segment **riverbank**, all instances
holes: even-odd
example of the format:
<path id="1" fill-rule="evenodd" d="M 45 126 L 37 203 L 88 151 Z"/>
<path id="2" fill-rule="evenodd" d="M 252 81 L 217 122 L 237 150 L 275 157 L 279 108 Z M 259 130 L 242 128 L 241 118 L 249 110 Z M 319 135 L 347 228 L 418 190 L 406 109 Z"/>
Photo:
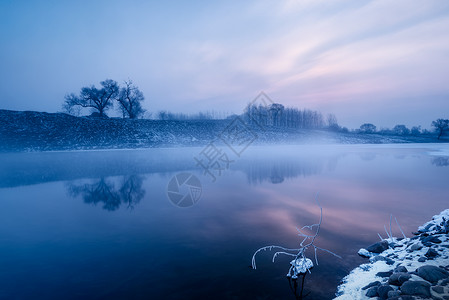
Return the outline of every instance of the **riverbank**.
<path id="1" fill-rule="evenodd" d="M 381 144 L 404 143 L 434 143 L 449 142 L 447 138 L 439 140 L 433 135 L 406 136 L 371 134 L 364 134 L 353 132 L 338 132 L 326 130 L 292 128 L 269 126 L 262 128 L 256 125 L 245 124 L 244 120 L 239 117 L 220 120 L 188 120 L 184 121 L 174 120 L 170 121 L 142 119 L 135 120 L 116 118 L 109 118 L 103 119 L 88 117 L 77 117 L 61 113 L 51 113 L 28 111 L 20 111 L 0 110 L 0 152 L 58 151 L 65 150 L 125 149 L 188 146 L 205 146 L 212 142 L 224 145 L 231 134 L 239 134 L 238 138 L 245 143 L 253 145 L 280 144 Z"/>
<path id="2" fill-rule="evenodd" d="M 373 298 L 384 299 L 449 299 L 449 209 L 446 209 L 419 228 L 414 237 L 408 238 L 390 238 L 374 244 L 359 251 L 359 255 L 369 258 L 369 262 L 356 268 L 342 280 L 342 284 L 338 288 L 336 300 L 369 299 Z"/>

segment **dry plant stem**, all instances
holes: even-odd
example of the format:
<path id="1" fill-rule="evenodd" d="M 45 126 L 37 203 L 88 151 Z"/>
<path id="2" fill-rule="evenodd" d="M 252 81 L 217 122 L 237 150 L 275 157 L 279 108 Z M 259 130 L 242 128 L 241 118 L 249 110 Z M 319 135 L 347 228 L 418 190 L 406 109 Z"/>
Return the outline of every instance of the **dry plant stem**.
<path id="1" fill-rule="evenodd" d="M 318 200 L 318 192 L 315 199 L 315 200 L 320 209 L 320 218 L 317 224 L 303 226 L 300 230 L 297 227 L 298 235 L 303 238 L 300 244 L 300 248 L 295 249 L 287 248 L 280 246 L 275 245 L 267 246 L 263 247 L 259 249 L 253 254 L 252 261 L 252 265 L 253 269 L 256 269 L 256 264 L 255 257 L 259 252 L 268 250 L 277 249 L 281 250 L 274 253 L 274 254 L 272 259 L 273 263 L 277 256 L 281 254 L 296 257 L 292 262 L 289 270 L 287 276 L 294 278 L 299 274 L 303 274 L 302 271 L 299 273 L 297 270 L 298 266 L 300 271 L 305 269 L 310 273 L 310 269 L 314 264 L 306 257 L 305 253 L 308 248 L 313 247 L 314 251 L 314 255 L 316 264 L 318 265 L 318 261 L 317 250 L 328 252 L 336 257 L 341 258 L 340 256 L 326 249 L 319 247 L 314 244 L 316 239 L 318 236 L 322 222 L 323 216 L 322 212 L 322 208 Z M 313 230 L 316 226 L 316 231 L 312 234 L 307 234 L 302 231 L 305 229 Z"/>
<path id="2" fill-rule="evenodd" d="M 395 221 L 398 227 L 402 234 L 404 239 L 406 238 L 406 237 L 403 231 L 396 218 L 395 216 Z"/>
<path id="3" fill-rule="evenodd" d="M 378 235 L 381 241 L 388 240 L 392 241 L 395 239 L 392 233 L 392 222 L 393 216 L 394 215 L 390 214 L 390 219 L 389 228 L 389 232 L 387 229 L 386 225 L 384 225 L 384 229 L 386 233 L 387 237 L 386 239 L 382 238 L 382 237 L 378 232 Z M 399 223 L 396 218 L 395 216 L 394 218 L 396 223 L 404 239 L 406 237 Z"/>

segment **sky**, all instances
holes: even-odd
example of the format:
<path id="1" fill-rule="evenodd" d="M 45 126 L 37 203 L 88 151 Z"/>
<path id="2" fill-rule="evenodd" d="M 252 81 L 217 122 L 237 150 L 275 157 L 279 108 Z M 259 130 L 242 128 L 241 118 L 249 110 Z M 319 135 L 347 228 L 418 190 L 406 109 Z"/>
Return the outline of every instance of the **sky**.
<path id="1" fill-rule="evenodd" d="M 341 125 L 356 129 L 365 122 L 374 123 L 379 128 L 392 127 L 397 124 L 429 128 L 432 120 L 449 117 L 449 0 L 399 0 L 395 1 L 329 0 L 167 1 L 39 1 L 1 0 L 0 5 L 0 109 L 61 112 L 65 94 L 78 93 L 83 86 L 99 85 L 100 81 L 110 78 L 120 82 L 131 79 L 145 95 L 144 108 L 153 115 L 162 110 L 177 112 L 217 111 L 224 113 L 240 113 L 262 90 L 275 102 L 288 106 L 320 110 L 325 115 L 333 112 Z"/>

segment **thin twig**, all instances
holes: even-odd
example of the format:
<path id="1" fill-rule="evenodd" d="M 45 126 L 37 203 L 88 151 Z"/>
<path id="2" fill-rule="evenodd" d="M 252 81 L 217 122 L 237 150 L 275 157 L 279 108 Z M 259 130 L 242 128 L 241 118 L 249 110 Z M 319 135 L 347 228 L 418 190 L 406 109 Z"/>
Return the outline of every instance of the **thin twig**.
<path id="1" fill-rule="evenodd" d="M 402 234 L 404 238 L 405 240 L 406 238 L 406 237 L 403 231 L 396 218 L 395 216 L 395 221 Z"/>
<path id="2" fill-rule="evenodd" d="M 393 215 L 391 213 L 390 216 L 390 224 L 389 222 L 390 228 L 390 234 L 391 240 L 393 238 L 392 231 L 392 225 L 391 227 L 392 219 Z"/>

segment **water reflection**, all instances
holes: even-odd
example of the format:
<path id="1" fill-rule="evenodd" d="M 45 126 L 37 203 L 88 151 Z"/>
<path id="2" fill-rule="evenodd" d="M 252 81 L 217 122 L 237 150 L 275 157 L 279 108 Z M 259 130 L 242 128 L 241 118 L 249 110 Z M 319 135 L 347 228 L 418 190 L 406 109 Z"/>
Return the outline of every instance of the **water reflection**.
<path id="1" fill-rule="evenodd" d="M 127 208 L 133 209 L 135 204 L 139 203 L 143 199 L 145 195 L 145 191 L 142 187 L 143 181 L 145 177 L 138 175 L 133 175 L 129 176 L 124 176 L 122 184 L 119 192 L 121 199 L 122 203 L 127 205 Z"/>
<path id="2" fill-rule="evenodd" d="M 285 179 L 298 177 L 299 176 L 305 177 L 319 174 L 324 170 L 325 161 L 319 160 L 302 161 L 299 157 L 297 160 L 291 159 L 292 160 L 276 159 L 268 161 L 251 161 L 243 166 L 241 166 L 242 170 L 247 176 L 248 182 L 253 185 L 261 184 L 266 181 L 276 184 L 282 183 Z"/>
<path id="3" fill-rule="evenodd" d="M 77 184 L 70 181 L 67 185 L 67 193 L 73 198 L 81 197 L 86 204 L 91 204 L 93 205 L 102 204 L 102 208 L 109 211 L 117 210 L 122 204 L 126 205 L 128 209 L 133 209 L 135 205 L 141 201 L 145 195 L 145 190 L 141 187 L 145 176 L 137 175 L 133 175 L 129 176 L 123 176 L 119 188 L 116 189 L 115 184 L 112 179 L 102 177 L 102 178 L 96 180 L 92 183 Z"/>
<path id="4" fill-rule="evenodd" d="M 350 146 L 340 149 L 331 148 L 305 151 L 303 147 L 250 149 L 213 184 L 201 176 L 205 189 L 204 199 L 191 209 L 176 209 L 166 198 L 167 183 L 175 173 L 195 169 L 190 149 L 122 151 L 51 154 L 15 154 L 6 159 L 0 156 L 0 187 L 23 185 L 15 188 L 0 188 L 0 235 L 2 239 L 0 254 L 0 299 L 75 299 L 84 298 L 113 299 L 138 298 L 167 299 L 203 299 L 214 295 L 214 299 L 331 299 L 340 280 L 354 267 L 366 261 L 357 255 L 357 250 L 374 242 L 393 212 L 407 236 L 434 215 L 447 207 L 447 180 L 449 169 L 444 160 L 426 154 L 428 150 L 404 149 L 374 149 L 369 146 Z M 296 226 L 315 223 L 319 213 L 311 198 L 320 191 L 320 201 L 324 209 L 323 225 L 317 244 L 342 256 L 343 260 L 335 260 L 330 254 L 320 253 L 320 262 L 306 278 L 300 278 L 289 287 L 285 275 L 288 258 L 281 258 L 273 264 L 269 255 L 262 258 L 257 272 L 245 267 L 256 249 L 271 242 L 294 248 L 297 244 Z M 395 153 L 406 153 L 405 159 L 400 159 Z M 131 215 L 127 209 L 136 207 Z M 180 272 L 186 275 L 179 280 Z M 147 200 L 149 193 L 153 201 Z"/>
<path id="5" fill-rule="evenodd" d="M 432 159 L 432 164 L 438 167 L 442 167 L 449 166 L 449 157 L 443 157 L 439 156 L 441 157 L 436 157 Z"/>
<path id="6" fill-rule="evenodd" d="M 305 278 L 307 274 L 308 273 L 306 273 L 299 275 L 299 278 L 295 279 L 291 279 L 291 277 L 288 277 L 288 280 L 290 289 L 295 297 L 296 300 L 302 300 L 306 298 L 310 293 L 311 292 L 307 292 L 305 295 L 304 292 Z"/>
<path id="7" fill-rule="evenodd" d="M 46 153 L 14 153 L 0 154 L 0 188 L 13 187 L 59 181 L 79 180 L 85 178 L 105 178 L 115 176 L 131 176 L 137 174 L 171 173 L 198 169 L 193 158 L 198 152 L 198 148 L 183 148 L 181 149 L 155 149 L 143 150 L 76 152 Z M 231 165 L 231 170 L 245 173 L 249 183 L 256 185 L 266 181 L 275 184 L 283 183 L 285 179 L 294 178 L 300 176 L 305 177 L 319 174 L 326 170 L 332 170 L 336 168 L 338 160 L 347 154 L 330 151 L 316 153 L 297 148 L 284 148 L 254 147 L 254 149 L 248 150 L 243 157 Z M 115 198 L 110 194 L 108 198 Z"/>

